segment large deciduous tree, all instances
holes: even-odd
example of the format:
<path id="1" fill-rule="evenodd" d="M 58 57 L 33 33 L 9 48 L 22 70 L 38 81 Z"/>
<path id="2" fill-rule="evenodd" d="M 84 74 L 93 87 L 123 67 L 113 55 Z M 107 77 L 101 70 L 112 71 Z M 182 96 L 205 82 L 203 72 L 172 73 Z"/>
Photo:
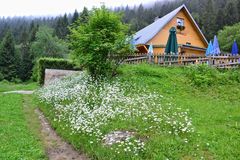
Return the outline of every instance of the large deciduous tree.
<path id="1" fill-rule="evenodd" d="M 41 57 L 63 57 L 67 55 L 68 53 L 68 49 L 67 45 L 64 41 L 60 39 L 56 36 L 54 35 L 54 31 L 53 29 L 46 26 L 41 26 L 36 34 L 36 41 L 32 43 L 31 48 L 31 50 L 35 58 L 35 59 Z"/>
<path id="2" fill-rule="evenodd" d="M 104 7 L 99 8 L 101 9 L 94 9 L 90 15 L 88 23 L 82 24 L 77 27 L 73 27 L 70 31 L 71 32 L 70 37 L 70 46 L 72 50 L 72 54 L 75 61 L 82 65 L 86 66 L 90 73 L 93 77 L 97 77 L 100 75 L 105 76 L 110 75 L 115 73 L 116 69 L 120 62 L 119 58 L 126 54 L 129 54 L 130 49 L 129 44 L 126 40 L 126 34 L 128 30 L 128 26 L 123 24 L 121 21 L 121 16 L 109 10 Z"/>
<path id="3" fill-rule="evenodd" d="M 219 43 L 221 47 L 222 50 L 228 52 L 232 51 L 231 50 L 232 45 L 235 39 L 240 45 L 240 31 L 239 33 L 240 27 L 240 23 L 236 23 L 238 24 L 234 24 L 236 25 L 224 27 L 224 29 L 219 31 L 218 34 Z"/>

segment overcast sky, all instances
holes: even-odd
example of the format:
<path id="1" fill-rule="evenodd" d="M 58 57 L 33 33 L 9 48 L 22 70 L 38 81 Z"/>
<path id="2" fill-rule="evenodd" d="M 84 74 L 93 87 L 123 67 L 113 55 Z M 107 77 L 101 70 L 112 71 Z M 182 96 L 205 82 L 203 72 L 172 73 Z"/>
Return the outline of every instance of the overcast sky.
<path id="1" fill-rule="evenodd" d="M 29 15 L 36 16 L 53 15 L 57 15 L 65 13 L 71 13 L 76 9 L 80 12 L 85 5 L 89 9 L 93 7 L 93 6 L 98 7 L 100 6 L 101 2 L 104 2 L 107 7 L 126 6 L 127 4 L 131 6 L 142 3 L 147 3 L 154 0 L 0 0 L 0 17 L 7 16 L 31 16 Z"/>

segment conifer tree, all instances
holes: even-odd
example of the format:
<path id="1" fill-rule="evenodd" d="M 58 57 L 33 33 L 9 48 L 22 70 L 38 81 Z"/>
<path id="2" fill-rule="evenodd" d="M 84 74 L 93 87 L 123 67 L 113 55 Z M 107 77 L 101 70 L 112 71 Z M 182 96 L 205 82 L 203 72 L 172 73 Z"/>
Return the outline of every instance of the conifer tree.
<path id="1" fill-rule="evenodd" d="M 213 37 L 216 33 L 216 25 L 215 21 L 216 19 L 216 15 L 214 11 L 213 5 L 213 1 L 211 0 L 207 0 L 205 11 L 203 14 L 202 19 L 202 21 L 204 25 L 204 27 L 202 27 L 203 31 L 204 32 L 206 37 L 208 38 L 206 39 L 210 39 L 213 38 Z"/>
<path id="2" fill-rule="evenodd" d="M 71 23 L 72 22 L 73 23 L 77 21 L 79 17 L 79 14 L 77 10 L 76 9 L 73 15 Z"/>
<path id="3" fill-rule="evenodd" d="M 5 79 L 10 81 L 15 80 L 13 79 L 17 77 L 17 65 L 16 67 L 17 61 L 17 55 L 16 53 L 14 41 L 12 33 L 9 31 L 8 31 L 5 36 L 2 42 L 2 46 L 0 52 L 0 70 L 1 74 L 3 74 L 4 79 Z"/>
<path id="4" fill-rule="evenodd" d="M 226 20 L 226 24 L 229 25 L 234 25 L 232 24 L 236 23 L 236 21 L 238 18 L 238 14 L 237 9 L 233 2 L 231 2 L 231 1 L 227 3 L 225 10 L 225 14 L 224 19 Z"/>
<path id="5" fill-rule="evenodd" d="M 69 30 L 68 28 L 69 24 L 67 16 L 67 14 L 63 14 L 65 15 L 62 17 L 60 17 L 58 18 L 55 30 L 56 34 L 58 37 L 58 38 L 63 39 L 65 39 L 68 34 L 69 34 Z"/>
<path id="6" fill-rule="evenodd" d="M 80 23 L 87 23 L 89 18 L 89 12 L 87 8 L 85 6 L 84 8 L 80 15 L 79 20 L 80 18 Z"/>
<path id="7" fill-rule="evenodd" d="M 237 5 L 238 17 L 238 21 L 240 21 L 240 1 L 239 0 L 237 1 Z"/>
<path id="8" fill-rule="evenodd" d="M 21 42 L 22 42 L 20 50 L 21 55 L 20 60 L 20 66 L 18 70 L 19 76 L 19 77 L 22 81 L 26 81 L 30 79 L 32 73 L 33 63 L 33 56 L 30 51 L 31 42 L 29 42 L 29 38 L 28 33 L 26 28 L 24 28 L 24 29 L 21 36 Z"/>
<path id="9" fill-rule="evenodd" d="M 32 42 L 36 40 L 36 34 L 38 30 L 39 26 L 40 25 L 37 25 L 32 21 L 30 25 L 29 32 L 30 36 L 29 34 L 29 41 Z"/>

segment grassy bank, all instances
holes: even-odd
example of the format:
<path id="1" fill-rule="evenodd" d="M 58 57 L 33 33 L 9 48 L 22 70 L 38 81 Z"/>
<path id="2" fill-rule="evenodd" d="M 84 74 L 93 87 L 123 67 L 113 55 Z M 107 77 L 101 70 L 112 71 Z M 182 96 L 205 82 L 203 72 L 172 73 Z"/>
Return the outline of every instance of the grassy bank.
<path id="1" fill-rule="evenodd" d="M 146 86 L 150 86 L 152 90 L 156 90 L 166 96 L 172 99 L 173 103 L 182 108 L 189 109 L 193 122 L 196 131 L 192 138 L 193 146 L 185 153 L 186 155 L 178 158 L 190 159 L 194 159 L 196 158 L 187 156 L 188 154 L 197 150 L 202 153 L 202 157 L 205 159 L 238 159 L 240 144 L 240 116 L 239 118 L 240 110 L 240 90 L 239 79 L 240 71 L 226 71 L 218 72 L 214 70 L 196 70 L 192 72 L 185 68 L 165 68 L 142 66 L 127 66 L 122 69 L 122 79 L 133 81 L 142 87 Z M 193 75 L 189 74 L 190 71 Z M 209 72 L 215 72 L 210 74 Z M 201 77 L 198 79 L 195 77 Z"/>
<path id="2" fill-rule="evenodd" d="M 27 96 L 25 97 L 22 95 L 10 94 L 4 95 L 0 93 L 0 145 L 0 159 L 6 159 L 10 160 L 21 159 L 46 159 L 43 147 L 42 148 L 41 142 L 39 138 L 39 129 L 40 125 L 38 122 L 37 118 L 34 114 L 34 106 L 33 108 L 31 97 Z"/>
<path id="3" fill-rule="evenodd" d="M 73 133 L 70 127 L 66 126 L 67 122 L 59 121 L 54 121 L 56 115 L 51 105 L 42 104 L 41 108 L 50 121 L 53 126 L 62 137 L 74 145 L 74 147 L 87 153 L 91 157 L 95 159 L 184 159 L 237 159 L 239 154 L 240 143 L 240 121 L 239 117 L 240 111 L 240 98 L 239 71 L 229 71 L 221 72 L 203 67 L 204 68 L 185 69 L 187 68 L 161 68 L 157 66 L 143 65 L 128 65 L 120 68 L 120 73 L 118 77 L 121 82 L 130 84 L 134 84 L 140 88 L 144 88 L 149 92 L 163 95 L 164 99 L 163 105 L 166 103 L 173 103 L 176 108 L 180 107 L 184 110 L 188 110 L 191 118 L 194 129 L 194 133 L 178 135 L 167 134 L 163 132 L 156 133 L 156 130 L 152 131 L 144 131 L 142 128 L 146 127 L 137 119 L 124 122 L 120 120 L 114 121 L 103 129 L 106 133 L 114 129 L 131 130 L 138 129 L 138 137 L 146 137 L 145 146 L 145 150 L 141 152 L 136 156 L 131 154 L 117 153 L 113 151 L 108 147 L 104 147 L 101 143 L 88 143 L 92 137 L 83 134 Z M 184 140 L 187 136 L 187 141 Z"/>
<path id="4" fill-rule="evenodd" d="M 34 90 L 38 88 L 39 86 L 38 87 L 37 83 L 30 82 L 28 83 L 16 83 L 18 84 L 14 83 L 5 81 L 0 81 L 0 92 L 12 91 L 19 90 Z"/>

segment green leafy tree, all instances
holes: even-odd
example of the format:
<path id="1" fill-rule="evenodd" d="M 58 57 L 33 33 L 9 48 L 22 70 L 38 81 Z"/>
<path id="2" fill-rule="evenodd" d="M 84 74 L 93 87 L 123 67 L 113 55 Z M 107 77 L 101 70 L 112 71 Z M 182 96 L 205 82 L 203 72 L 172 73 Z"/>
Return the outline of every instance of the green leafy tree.
<path id="1" fill-rule="evenodd" d="M 0 72 L 3 76 L 3 78 L 10 81 L 14 80 L 17 76 L 17 68 L 16 64 L 17 60 L 17 56 L 14 41 L 13 36 L 11 32 L 9 31 L 8 31 L 5 36 L 2 42 L 0 53 Z"/>
<path id="2" fill-rule="evenodd" d="M 35 59 L 41 57 L 63 57 L 67 56 L 68 52 L 68 47 L 66 43 L 62 40 L 55 36 L 53 35 L 54 31 L 53 29 L 46 26 L 41 26 L 36 34 L 36 41 L 32 43 L 31 47 L 31 51 L 33 54 L 35 58 Z"/>
<path id="3" fill-rule="evenodd" d="M 236 23 L 238 24 L 234 24 L 236 25 L 224 27 L 224 29 L 219 31 L 218 34 L 219 43 L 221 47 L 221 49 L 227 52 L 230 52 L 231 50 L 232 45 L 235 39 L 240 45 L 240 23 Z"/>
<path id="4" fill-rule="evenodd" d="M 93 77 L 97 77 L 100 75 L 106 76 L 115 74 L 117 66 L 121 63 L 122 58 L 125 54 L 129 54 L 130 48 L 129 44 L 126 40 L 126 34 L 128 30 L 128 26 L 123 24 L 121 21 L 121 16 L 109 10 L 104 7 L 98 9 L 94 9 L 91 15 L 90 15 L 88 23 L 80 25 L 76 29 L 75 27 L 70 29 L 71 32 L 70 37 L 70 46 L 72 50 L 72 54 L 75 61 L 82 65 L 86 66 L 90 73 Z"/>

